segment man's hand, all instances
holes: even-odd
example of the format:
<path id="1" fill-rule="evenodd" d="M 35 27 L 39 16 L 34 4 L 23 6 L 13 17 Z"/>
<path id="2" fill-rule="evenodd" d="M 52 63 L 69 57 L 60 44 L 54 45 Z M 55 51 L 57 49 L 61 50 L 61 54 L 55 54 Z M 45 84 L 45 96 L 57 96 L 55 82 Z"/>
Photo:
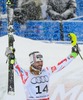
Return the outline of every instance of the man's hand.
<path id="1" fill-rule="evenodd" d="M 7 47 L 5 53 L 5 54 L 8 58 L 6 62 L 7 64 L 8 59 L 10 59 L 10 63 L 13 64 L 15 63 L 15 56 L 14 52 L 15 54 L 15 49 L 13 48 Z"/>
<path id="2" fill-rule="evenodd" d="M 62 19 L 61 15 L 57 14 L 58 15 L 53 15 L 51 16 L 52 20 L 61 20 Z"/>
<path id="3" fill-rule="evenodd" d="M 76 52 L 78 55 L 80 51 L 81 51 L 79 47 L 78 48 L 78 44 L 76 44 L 76 45 L 72 47 L 72 52 Z"/>
<path id="4" fill-rule="evenodd" d="M 79 54 L 80 57 L 83 61 L 83 58 L 80 53 L 81 50 L 80 49 L 77 43 L 77 36 L 73 33 L 69 33 L 71 34 L 68 34 L 69 39 L 70 38 L 72 46 L 73 46 L 72 49 L 72 53 L 71 54 L 74 58 Z"/>
<path id="5" fill-rule="evenodd" d="M 8 57 L 10 54 L 14 54 L 15 50 L 14 48 L 7 47 L 5 53 L 6 56 Z"/>

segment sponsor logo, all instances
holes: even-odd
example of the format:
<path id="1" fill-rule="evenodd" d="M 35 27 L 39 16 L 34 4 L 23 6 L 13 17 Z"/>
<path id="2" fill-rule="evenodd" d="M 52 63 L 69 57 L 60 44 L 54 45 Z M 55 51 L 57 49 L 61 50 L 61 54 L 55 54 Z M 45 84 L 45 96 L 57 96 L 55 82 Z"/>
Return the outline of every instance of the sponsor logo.
<path id="1" fill-rule="evenodd" d="M 48 82 L 49 80 L 48 76 L 44 75 L 46 76 L 42 76 L 34 77 L 31 79 L 31 83 L 34 84 L 39 83 L 37 84 Z"/>

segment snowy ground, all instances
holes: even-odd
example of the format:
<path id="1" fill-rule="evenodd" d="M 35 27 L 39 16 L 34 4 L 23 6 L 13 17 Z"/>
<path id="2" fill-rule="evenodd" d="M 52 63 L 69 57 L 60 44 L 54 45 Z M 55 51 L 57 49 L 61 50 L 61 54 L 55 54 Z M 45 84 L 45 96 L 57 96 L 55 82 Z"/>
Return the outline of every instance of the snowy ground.
<path id="1" fill-rule="evenodd" d="M 81 60 L 79 56 L 73 61 L 73 62 L 64 69 L 61 71 L 57 73 L 55 73 L 50 77 L 49 90 L 50 90 L 49 92 L 51 100 L 83 100 L 83 60 Z M 56 65 L 58 61 L 62 60 L 64 58 L 70 54 L 71 50 L 71 45 L 69 44 L 63 44 L 49 43 L 45 43 L 40 41 L 36 41 L 20 37 L 19 37 L 15 35 L 15 41 L 14 46 L 16 50 L 16 57 L 18 62 L 21 66 L 21 67 L 25 69 L 29 68 L 30 64 L 29 63 L 29 59 L 28 54 L 33 51 L 38 50 L 43 54 L 44 58 L 44 66 L 47 66 Z M 22 83 L 20 81 L 19 77 L 15 75 L 15 95 L 13 96 L 7 95 L 7 66 L 6 62 L 7 58 L 5 56 L 5 50 L 8 44 L 7 42 L 8 40 L 7 36 L 2 36 L 4 37 L 0 37 L 0 71 L 0 100 L 26 100 L 23 87 L 22 88 Z M 81 53 L 83 56 L 83 45 L 79 45 L 81 49 Z"/>

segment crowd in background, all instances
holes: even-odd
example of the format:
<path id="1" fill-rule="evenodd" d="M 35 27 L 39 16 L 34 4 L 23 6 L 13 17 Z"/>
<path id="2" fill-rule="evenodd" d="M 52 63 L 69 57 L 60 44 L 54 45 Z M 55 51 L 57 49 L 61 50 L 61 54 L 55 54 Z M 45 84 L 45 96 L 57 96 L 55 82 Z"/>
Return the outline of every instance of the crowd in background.
<path id="1" fill-rule="evenodd" d="M 76 17 L 76 1 L 74 0 L 13 0 L 16 1 L 14 5 L 15 5 L 14 12 L 14 20 L 21 23 L 24 23 L 28 20 L 65 20 Z"/>
<path id="2" fill-rule="evenodd" d="M 76 12 L 76 1 L 74 0 L 24 0 L 22 1 L 18 0 L 18 5 L 16 9 L 14 11 L 15 16 L 15 20 L 22 23 L 26 22 L 26 20 L 50 20 L 48 19 L 53 20 L 65 20 L 76 17 L 75 10 Z"/>

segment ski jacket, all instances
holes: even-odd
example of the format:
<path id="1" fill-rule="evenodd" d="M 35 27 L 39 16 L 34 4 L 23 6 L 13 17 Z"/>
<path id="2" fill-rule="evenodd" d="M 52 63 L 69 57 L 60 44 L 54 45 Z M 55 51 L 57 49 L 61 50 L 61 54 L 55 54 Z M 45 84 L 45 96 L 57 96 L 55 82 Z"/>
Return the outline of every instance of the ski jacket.
<path id="1" fill-rule="evenodd" d="M 49 78 L 52 73 L 55 73 L 61 70 L 69 64 L 75 57 L 70 54 L 70 55 L 62 60 L 63 61 L 58 62 L 58 63 L 55 67 L 55 65 L 50 67 L 46 67 L 42 69 L 41 73 L 39 75 L 35 75 L 33 74 L 28 70 L 26 71 L 20 67 L 17 63 L 15 63 L 14 68 L 16 72 L 20 77 L 24 86 L 26 96 L 26 100 L 50 100 L 49 97 L 48 88 Z"/>

